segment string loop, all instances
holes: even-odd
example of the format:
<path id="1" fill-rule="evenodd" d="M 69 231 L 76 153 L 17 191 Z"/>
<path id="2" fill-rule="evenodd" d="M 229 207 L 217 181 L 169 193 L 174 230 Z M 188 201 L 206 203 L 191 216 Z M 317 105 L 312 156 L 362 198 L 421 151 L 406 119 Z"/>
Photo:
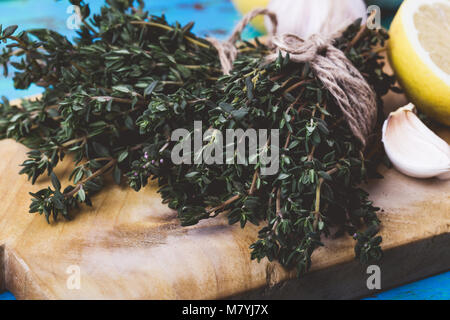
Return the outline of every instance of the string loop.
<path id="1" fill-rule="evenodd" d="M 277 29 L 277 18 L 275 14 L 266 9 L 255 9 L 244 17 L 237 25 L 229 39 L 223 43 L 215 39 L 208 39 L 218 51 L 224 74 L 230 73 L 238 53 L 235 44 L 239 39 L 242 32 L 253 18 L 262 14 L 268 16 L 273 25 L 272 32 L 269 36 L 268 41 L 275 51 L 266 57 L 268 62 L 273 62 L 281 54 L 289 53 L 291 61 L 299 63 L 310 63 L 311 68 L 324 87 L 334 98 L 341 110 L 352 132 L 361 142 L 365 146 L 376 125 L 377 117 L 377 101 L 375 92 L 365 79 L 343 52 L 333 45 L 335 36 L 331 37 L 326 37 L 316 34 L 305 40 L 293 34 L 276 35 Z"/>

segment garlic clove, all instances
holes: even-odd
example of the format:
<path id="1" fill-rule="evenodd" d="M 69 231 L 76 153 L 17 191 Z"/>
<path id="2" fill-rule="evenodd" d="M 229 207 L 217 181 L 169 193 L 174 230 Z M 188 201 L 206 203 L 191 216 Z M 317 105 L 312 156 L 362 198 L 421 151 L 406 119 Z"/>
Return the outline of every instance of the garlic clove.
<path id="1" fill-rule="evenodd" d="M 450 179 L 450 146 L 433 132 L 418 118 L 414 112 L 415 107 L 412 103 L 390 114 L 383 127 L 382 138 L 386 152 L 388 156 L 395 168 L 406 175 L 417 178 L 429 178 L 436 177 L 442 179 Z"/>
<path id="2" fill-rule="evenodd" d="M 329 36 L 345 28 L 359 18 L 363 18 L 363 24 L 367 14 L 367 9 L 363 0 L 321 0 L 317 1 L 305 0 L 271 0 L 268 5 L 268 9 L 276 13 L 278 18 L 278 35 L 289 34 L 294 34 L 304 39 L 308 38 L 314 34 L 320 34 L 325 36 Z M 266 27 L 268 31 L 272 28 L 270 21 L 266 17 Z"/>

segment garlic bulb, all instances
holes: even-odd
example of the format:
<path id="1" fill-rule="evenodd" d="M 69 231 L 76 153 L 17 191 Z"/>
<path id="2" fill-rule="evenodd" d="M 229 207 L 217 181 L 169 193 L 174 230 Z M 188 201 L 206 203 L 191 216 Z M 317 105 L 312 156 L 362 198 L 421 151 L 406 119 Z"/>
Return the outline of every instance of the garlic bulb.
<path id="1" fill-rule="evenodd" d="M 450 179 L 450 146 L 427 127 L 413 112 L 415 107 L 412 103 L 390 114 L 383 127 L 383 141 L 386 152 L 392 163 L 399 171 L 409 176 L 419 178 L 428 178 L 437 177 L 441 179 Z"/>
<path id="2" fill-rule="evenodd" d="M 276 13 L 278 17 L 278 29 L 277 33 L 281 35 L 286 33 L 293 34 L 305 39 L 314 34 L 320 34 L 329 36 L 345 28 L 359 18 L 363 18 L 365 20 L 367 9 L 363 0 L 317 0 L 313 1 L 309 0 L 271 0 L 267 8 Z M 266 17 L 266 26 L 269 31 L 272 27 L 270 22 Z"/>

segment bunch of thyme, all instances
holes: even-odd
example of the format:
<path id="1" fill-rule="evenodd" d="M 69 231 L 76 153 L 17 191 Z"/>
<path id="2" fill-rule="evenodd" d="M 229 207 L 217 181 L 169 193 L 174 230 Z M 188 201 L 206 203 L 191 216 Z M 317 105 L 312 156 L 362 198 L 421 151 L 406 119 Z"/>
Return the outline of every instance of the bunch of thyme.
<path id="1" fill-rule="evenodd" d="M 223 212 L 227 213 L 230 225 L 239 222 L 243 228 L 249 222 L 256 224 L 266 219 L 267 223 L 260 231 L 260 239 L 252 245 L 252 258 L 260 260 L 266 256 L 270 261 L 275 259 L 288 268 L 296 267 L 300 274 L 310 268 L 312 252 L 321 244 L 321 236 L 349 234 L 356 239 L 355 254 L 363 263 L 381 258 L 378 211 L 368 199 L 368 194 L 359 186 L 370 177 L 377 177 L 376 168 L 381 158 L 372 151 L 376 146 L 370 146 L 365 154 L 358 140 L 353 136 L 333 98 L 324 90 L 307 63 L 300 64 L 291 62 L 288 55 L 268 65 L 261 57 L 268 49 L 258 43 L 245 45 L 255 50 L 250 54 L 241 54 L 235 63 L 233 72 L 218 81 L 214 99 L 209 96 L 194 106 L 194 112 L 208 112 L 209 120 L 202 128 L 213 128 L 223 133 L 228 129 L 279 129 L 281 138 L 280 171 L 276 176 L 264 176 L 259 173 L 263 163 L 239 165 L 222 164 L 174 165 L 169 161 L 174 143 L 159 152 L 157 147 L 144 148 L 141 160 L 134 163 L 134 170 L 128 174 L 130 185 L 138 190 L 151 177 L 158 179 L 161 195 L 171 208 L 178 210 L 180 220 L 185 225 L 195 224 L 202 219 L 214 217 Z M 383 73 L 381 57 L 372 51 L 374 47 L 383 46 L 387 36 L 383 30 L 360 32 L 360 21 L 356 21 L 336 42 L 337 47 L 347 53 L 348 57 L 360 70 L 380 98 L 388 92 L 395 82 L 393 78 Z M 146 132 L 155 132 L 159 123 L 178 122 L 193 111 L 175 112 L 174 97 L 163 97 L 154 101 L 138 121 L 140 128 Z M 222 140 L 210 138 L 207 142 L 216 151 L 215 144 L 220 144 Z M 379 130 L 382 120 L 382 102 L 379 98 Z M 194 129 L 191 122 L 184 125 L 193 137 Z M 153 161 L 155 153 L 162 159 L 163 163 Z M 260 154 L 266 150 L 258 149 L 256 153 Z"/>
<path id="2" fill-rule="evenodd" d="M 124 180 L 138 192 L 151 179 L 157 179 L 163 201 L 176 210 L 183 225 L 192 225 L 226 211 L 230 224 L 263 223 L 257 242 L 252 245 L 252 258 L 276 260 L 288 268 L 296 267 L 300 274 L 310 268 L 312 252 L 321 244 L 321 236 L 349 234 L 356 239 L 355 253 L 362 262 L 379 259 L 381 254 L 377 211 L 360 185 L 370 177 L 375 176 L 379 159 L 371 146 L 364 150 L 344 121 L 340 110 L 306 63 L 294 63 L 286 56 L 267 64 L 264 58 L 270 50 L 262 44 L 242 42 L 239 47 L 239 56 L 230 75 L 222 76 L 216 50 L 206 41 L 191 33 L 192 26 L 169 25 L 164 17 L 151 16 L 143 10 L 141 0 L 135 8 L 132 0 L 108 0 L 101 13 L 90 18 L 89 6 L 82 1 L 70 0 L 72 4 L 80 6 L 83 17 L 79 37 L 73 43 L 57 33 L 49 30 L 30 30 L 17 33 L 15 25 L 0 32 L 0 40 L 9 43 L 0 56 L 6 74 L 9 63 L 15 68 L 14 83 L 17 88 L 26 88 L 32 83 L 45 87 L 42 98 L 13 107 L 5 98 L 0 106 L 0 138 L 14 138 L 31 149 L 21 171 L 34 183 L 39 176 L 46 173 L 51 176 L 52 186 L 33 194 L 30 212 L 37 212 L 55 220 L 60 216 L 71 219 L 71 210 L 81 203 L 91 205 L 91 196 L 103 188 L 105 175 L 111 174 L 118 185 Z M 171 134 L 175 129 L 184 128 L 194 135 L 194 121 L 201 121 L 203 130 L 213 128 L 223 133 L 226 129 L 279 129 L 281 142 L 280 171 L 272 176 L 260 175 L 261 163 L 230 164 L 173 164 L 171 155 L 178 142 L 171 141 Z M 361 29 L 359 20 L 347 29 L 335 43 L 349 58 L 378 94 L 380 115 L 382 111 L 381 97 L 393 87 L 394 79 L 382 72 L 383 58 L 373 49 L 383 45 L 388 35 L 382 30 Z M 53 170 L 67 153 L 73 158 L 72 185 L 63 189 Z M 212 138 L 205 143 L 210 146 L 218 142 Z"/>

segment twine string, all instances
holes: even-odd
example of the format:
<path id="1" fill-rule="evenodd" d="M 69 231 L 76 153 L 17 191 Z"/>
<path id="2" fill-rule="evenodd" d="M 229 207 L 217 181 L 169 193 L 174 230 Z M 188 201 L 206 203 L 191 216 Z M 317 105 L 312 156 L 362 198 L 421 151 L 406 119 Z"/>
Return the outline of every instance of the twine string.
<path id="1" fill-rule="evenodd" d="M 252 20 L 256 17 L 260 15 L 266 15 L 269 19 L 272 24 L 272 30 L 269 36 L 269 46 L 270 44 L 270 40 L 275 36 L 277 32 L 278 22 L 276 14 L 266 9 L 262 8 L 258 8 L 253 10 L 244 16 L 240 22 L 236 25 L 231 35 L 225 42 L 221 42 L 221 41 L 215 38 L 206 38 L 216 49 L 221 63 L 223 73 L 226 75 L 229 75 L 233 67 L 233 63 L 237 56 L 238 52 L 235 44 L 240 38 L 243 31 L 250 22 Z"/>
<path id="2" fill-rule="evenodd" d="M 337 36 L 327 37 L 316 34 L 305 40 L 293 34 L 276 35 L 277 31 L 277 15 L 266 9 L 255 9 L 249 13 L 238 23 L 229 39 L 224 42 L 214 39 L 208 39 L 217 50 L 224 74 L 230 74 L 238 52 L 235 44 L 239 39 L 243 31 L 253 18 L 259 15 L 267 15 L 273 26 L 271 33 L 268 38 L 269 45 L 274 47 L 274 53 L 267 56 L 267 61 L 272 62 L 277 59 L 279 52 L 290 55 L 290 60 L 299 63 L 309 63 L 313 71 L 324 87 L 334 98 L 341 110 L 353 134 L 359 139 L 363 146 L 367 146 L 368 140 L 376 125 L 377 117 L 377 105 L 376 94 L 361 74 L 341 50 L 337 49 L 333 44 L 334 40 Z"/>

